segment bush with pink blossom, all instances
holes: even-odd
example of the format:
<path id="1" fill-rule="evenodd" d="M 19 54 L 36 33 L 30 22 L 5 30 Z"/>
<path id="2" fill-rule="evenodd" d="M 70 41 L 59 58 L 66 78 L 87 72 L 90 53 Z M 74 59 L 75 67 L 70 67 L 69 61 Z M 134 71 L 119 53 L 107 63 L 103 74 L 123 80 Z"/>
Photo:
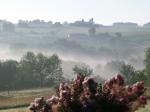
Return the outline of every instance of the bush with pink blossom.
<path id="1" fill-rule="evenodd" d="M 145 89 L 144 84 L 142 81 L 136 83 L 132 85 L 126 85 L 123 77 L 119 74 L 112 78 L 108 80 L 106 80 L 104 84 L 99 83 L 94 80 L 93 78 L 89 77 L 85 77 L 84 75 L 78 74 L 70 84 L 66 83 L 61 83 L 58 90 L 58 94 L 55 96 L 53 96 L 47 100 L 42 97 L 40 98 L 36 98 L 30 105 L 29 109 L 33 112 L 133 112 L 139 108 L 139 107 L 143 107 L 147 104 L 147 100 L 146 96 L 144 96 Z"/>

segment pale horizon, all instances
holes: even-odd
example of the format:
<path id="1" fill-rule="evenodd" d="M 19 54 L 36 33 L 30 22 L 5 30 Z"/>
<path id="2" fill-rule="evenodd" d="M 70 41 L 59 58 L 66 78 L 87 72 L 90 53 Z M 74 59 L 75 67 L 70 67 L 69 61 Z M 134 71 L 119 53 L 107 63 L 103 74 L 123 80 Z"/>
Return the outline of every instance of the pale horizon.
<path id="1" fill-rule="evenodd" d="M 4 19 L 10 21 L 14 23 L 17 23 L 19 19 L 26 20 L 30 20 L 39 19 L 47 21 L 52 20 L 50 21 L 58 22 L 58 21 L 62 23 L 63 22 L 67 21 L 68 22 L 73 22 L 77 20 L 85 19 L 87 22 L 90 18 L 94 18 L 95 22 L 100 24 L 107 25 L 111 25 L 116 22 L 131 22 L 139 24 L 137 25 L 142 25 L 146 23 L 150 22 L 150 13 L 148 13 L 150 9 L 149 5 L 150 1 L 148 0 L 135 0 L 137 1 L 131 0 L 81 0 L 54 0 L 56 1 L 50 0 L 0 0 L 0 19 Z"/>

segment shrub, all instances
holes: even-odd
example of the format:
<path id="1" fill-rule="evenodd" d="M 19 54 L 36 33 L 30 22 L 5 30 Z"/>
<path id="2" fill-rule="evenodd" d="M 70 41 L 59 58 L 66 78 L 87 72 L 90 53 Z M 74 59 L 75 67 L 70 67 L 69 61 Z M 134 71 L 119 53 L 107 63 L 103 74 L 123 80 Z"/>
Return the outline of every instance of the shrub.
<path id="1" fill-rule="evenodd" d="M 138 82 L 134 84 L 129 86 L 124 83 L 124 78 L 120 75 L 119 74 L 104 82 L 106 83 L 102 84 L 98 84 L 98 83 L 94 81 L 94 79 L 90 77 L 86 77 L 80 74 L 78 74 L 70 84 L 65 83 L 61 83 L 57 92 L 57 95 L 45 100 L 44 97 L 38 98 L 36 98 L 29 108 L 32 112 L 133 112 L 139 108 L 140 107 L 144 107 L 147 102 L 147 98 L 143 95 L 145 91 L 144 84 L 143 82 Z"/>

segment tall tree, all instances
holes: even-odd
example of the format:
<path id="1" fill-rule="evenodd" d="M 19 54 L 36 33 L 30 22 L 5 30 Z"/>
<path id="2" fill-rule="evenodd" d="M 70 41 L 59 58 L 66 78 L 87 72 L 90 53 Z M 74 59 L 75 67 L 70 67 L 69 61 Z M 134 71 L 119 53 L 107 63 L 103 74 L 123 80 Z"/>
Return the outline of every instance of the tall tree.
<path id="1" fill-rule="evenodd" d="M 28 87 L 33 86 L 37 86 L 38 82 L 37 83 L 37 78 L 35 72 L 36 74 L 36 68 L 35 70 L 36 62 L 36 57 L 34 53 L 32 52 L 28 52 L 21 58 L 20 65 L 20 74 L 19 72 L 21 80 L 21 81 L 24 86 Z"/>
<path id="2" fill-rule="evenodd" d="M 146 49 L 145 54 L 145 58 L 144 62 L 145 66 L 145 70 L 146 74 L 150 76 L 150 47 Z"/>
<path id="3" fill-rule="evenodd" d="M 47 62 L 47 57 L 45 57 L 42 53 L 38 53 L 40 54 L 37 54 L 36 59 L 36 65 L 35 70 L 37 78 L 38 77 L 40 84 L 41 87 L 44 86 L 45 78 L 47 75 L 46 71 L 47 67 L 46 60 Z"/>
<path id="4" fill-rule="evenodd" d="M 54 81 L 56 83 L 60 82 L 63 78 L 62 74 L 63 76 L 63 73 L 61 65 L 61 61 L 58 56 L 58 55 L 55 54 L 53 55 L 47 59 L 47 63 L 48 67 L 47 70 L 48 76 L 47 77 L 47 81 Z"/>
<path id="5" fill-rule="evenodd" d="M 18 62 L 13 60 L 8 60 L 4 62 L 1 62 L 0 65 L 0 82 L 1 88 L 2 88 L 8 91 L 8 95 L 9 94 L 9 90 L 14 88 L 15 84 L 15 79 L 17 72 L 17 70 Z"/>

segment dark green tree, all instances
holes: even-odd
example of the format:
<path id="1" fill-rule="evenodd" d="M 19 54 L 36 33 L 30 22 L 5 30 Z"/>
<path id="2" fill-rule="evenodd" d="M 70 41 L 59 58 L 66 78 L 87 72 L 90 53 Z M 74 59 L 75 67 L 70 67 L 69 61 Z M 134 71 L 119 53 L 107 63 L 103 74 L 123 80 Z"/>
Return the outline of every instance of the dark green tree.
<path id="1" fill-rule="evenodd" d="M 45 57 L 42 53 L 38 53 L 36 57 L 36 62 L 35 71 L 37 79 L 39 82 L 41 87 L 44 86 L 45 78 L 48 74 L 46 72 L 47 67 L 48 68 L 46 63 L 47 59 L 47 57 Z"/>
<path id="2" fill-rule="evenodd" d="M 136 71 L 136 74 L 133 78 L 133 83 L 135 83 L 139 81 L 145 81 L 143 82 L 147 85 L 149 81 L 148 81 L 146 76 L 144 70 L 140 70 Z"/>
<path id="3" fill-rule="evenodd" d="M 89 76 L 93 74 L 93 70 L 88 66 L 77 66 L 77 65 L 73 67 L 73 70 L 75 74 L 81 74 L 87 76 Z"/>
<path id="4" fill-rule="evenodd" d="M 47 71 L 46 71 L 48 75 L 47 78 L 47 82 L 51 82 L 58 83 L 62 81 L 63 79 L 63 73 L 61 65 L 61 61 L 58 56 L 58 55 L 55 54 L 53 55 L 47 59 L 47 64 L 48 68 L 47 66 Z"/>
<path id="5" fill-rule="evenodd" d="M 39 53 L 36 55 L 32 52 L 27 52 L 21 59 L 19 62 L 13 60 L 1 61 L 0 62 L 0 90 L 7 90 L 9 94 L 9 90 L 16 89 L 28 88 L 39 87 L 49 86 L 53 84 L 56 84 L 64 80 L 63 73 L 61 65 L 61 61 L 57 55 L 55 54 L 51 56 L 47 57 L 45 56 L 41 53 Z"/>
<path id="6" fill-rule="evenodd" d="M 17 72 L 18 68 L 17 70 L 18 62 L 16 61 L 12 60 L 8 60 L 4 62 L 0 62 L 0 89 L 7 90 L 9 95 L 9 91 L 13 89 L 15 85 L 15 80 Z"/>
<path id="7" fill-rule="evenodd" d="M 123 64 L 120 69 L 120 74 L 121 72 L 122 76 L 123 74 L 126 80 L 127 85 L 128 84 L 131 84 L 135 81 L 133 81 L 136 75 L 136 71 L 134 67 L 132 65 L 128 64 Z"/>
<path id="8" fill-rule="evenodd" d="M 144 62 L 145 66 L 145 70 L 146 74 L 150 76 L 150 47 L 146 49 L 145 54 L 145 58 Z"/>
<path id="9" fill-rule="evenodd" d="M 20 79 L 22 86 L 27 87 L 31 87 L 36 86 L 38 85 L 37 78 L 39 77 L 36 77 L 36 57 L 34 53 L 32 52 L 27 52 L 21 59 L 19 69 L 19 76 L 18 76 Z"/>
<path id="10" fill-rule="evenodd" d="M 144 72 L 145 70 L 144 74 L 145 72 L 145 76 L 147 80 L 146 79 L 147 85 L 150 85 L 150 81 L 149 83 L 150 77 L 150 47 L 148 47 L 145 52 L 145 59 L 144 60 L 145 68 Z"/>

